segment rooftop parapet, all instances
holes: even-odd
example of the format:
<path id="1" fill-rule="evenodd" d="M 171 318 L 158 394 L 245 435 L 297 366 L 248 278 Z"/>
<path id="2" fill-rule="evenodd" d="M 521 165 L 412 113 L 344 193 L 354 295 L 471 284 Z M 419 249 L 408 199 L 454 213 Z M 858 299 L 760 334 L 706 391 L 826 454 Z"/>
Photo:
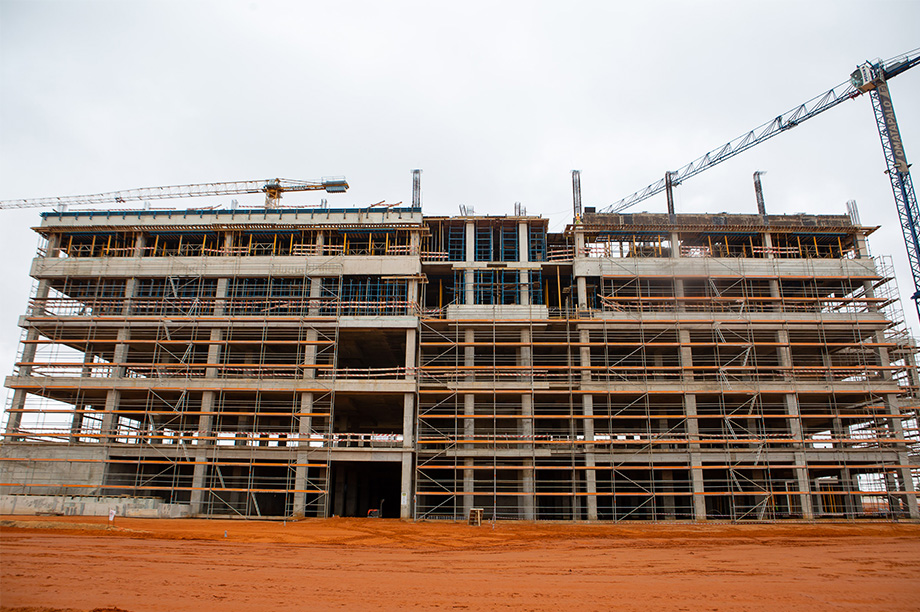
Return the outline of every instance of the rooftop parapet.
<path id="1" fill-rule="evenodd" d="M 64 228 L 72 229 L 83 228 L 90 230 L 106 229 L 120 231 L 164 229 L 180 230 L 208 226 L 212 229 L 233 229 L 255 227 L 262 229 L 288 229 L 306 227 L 327 227 L 420 226 L 422 222 L 421 208 L 403 207 L 326 208 L 312 207 L 306 208 L 255 209 L 251 208 L 223 209 L 187 209 L 177 210 L 161 209 L 139 210 L 88 210 L 42 213 L 42 225 L 36 229 L 40 234 Z"/>
<path id="2" fill-rule="evenodd" d="M 707 214 L 679 214 L 672 216 L 665 213 L 653 213 L 645 212 L 630 214 L 608 214 L 587 212 L 582 217 L 580 227 L 587 229 L 671 230 L 678 231 L 699 231 L 732 229 L 785 231 L 798 229 L 830 231 L 852 233 L 867 229 L 854 225 L 848 215 L 818 215 L 804 214 L 782 215 L 735 214 L 729 213 Z M 568 232 L 579 226 L 568 227 Z"/>

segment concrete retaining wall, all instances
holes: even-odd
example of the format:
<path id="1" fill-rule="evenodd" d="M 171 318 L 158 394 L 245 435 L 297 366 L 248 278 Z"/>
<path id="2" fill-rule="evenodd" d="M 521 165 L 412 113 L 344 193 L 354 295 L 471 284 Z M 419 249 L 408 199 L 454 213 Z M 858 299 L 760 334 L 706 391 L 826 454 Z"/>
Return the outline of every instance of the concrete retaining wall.
<path id="1" fill-rule="evenodd" d="M 79 496 L 13 495 L 0 495 L 0 514 L 9 515 L 30 515 L 49 514 L 71 516 L 107 516 L 113 508 L 119 517 L 145 518 L 184 518 L 190 515 L 190 507 L 185 504 L 168 504 L 154 498 Z"/>

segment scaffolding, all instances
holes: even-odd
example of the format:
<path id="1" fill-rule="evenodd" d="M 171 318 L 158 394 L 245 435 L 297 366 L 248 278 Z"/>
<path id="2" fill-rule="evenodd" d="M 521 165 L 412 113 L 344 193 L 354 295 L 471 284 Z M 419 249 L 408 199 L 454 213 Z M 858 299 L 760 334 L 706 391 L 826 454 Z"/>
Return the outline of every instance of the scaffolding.
<path id="1" fill-rule="evenodd" d="M 358 516 L 371 509 L 402 518 L 463 520 L 477 507 L 487 519 L 550 520 L 919 520 L 920 453 L 917 348 L 904 327 L 890 260 L 869 257 L 865 237 L 872 232 L 842 216 L 587 215 L 556 235 L 540 217 L 423 217 L 418 207 L 378 211 L 211 211 L 208 218 L 151 212 L 45 214 L 33 275 L 35 282 L 26 312 L 0 450 L 3 496 L 118 496 L 159 500 L 199 516 Z"/>

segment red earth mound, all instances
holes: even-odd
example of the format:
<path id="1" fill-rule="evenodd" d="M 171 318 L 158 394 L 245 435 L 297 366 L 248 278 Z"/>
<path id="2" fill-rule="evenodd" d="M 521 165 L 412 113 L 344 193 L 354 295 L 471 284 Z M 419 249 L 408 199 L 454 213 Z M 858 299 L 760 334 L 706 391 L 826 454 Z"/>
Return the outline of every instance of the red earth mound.
<path id="1" fill-rule="evenodd" d="M 154 520 L 118 518 L 112 527 L 104 517 L 4 517 L 0 522 L 0 608 L 3 612 L 96 611 L 286 610 L 372 609 L 381 610 L 657 610 L 920 610 L 920 525 L 876 524 L 841 525 L 595 524 L 498 523 L 474 527 L 452 523 L 412 523 L 393 520 L 354 519 L 306 520 L 286 523 L 233 520 Z"/>

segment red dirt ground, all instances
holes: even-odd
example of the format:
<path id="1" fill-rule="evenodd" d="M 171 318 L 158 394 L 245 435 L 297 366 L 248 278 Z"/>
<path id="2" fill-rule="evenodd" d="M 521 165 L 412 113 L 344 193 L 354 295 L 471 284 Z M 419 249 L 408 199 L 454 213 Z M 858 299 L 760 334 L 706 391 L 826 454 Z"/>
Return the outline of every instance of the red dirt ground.
<path id="1" fill-rule="evenodd" d="M 4 612 L 101 611 L 308 611 L 339 609 L 422 610 L 642 611 L 920 610 L 920 525 L 863 524 L 855 525 L 612 525 L 505 523 L 475 527 L 451 523 L 409 523 L 393 520 L 315 519 L 286 523 L 222 520 L 151 520 L 118 518 L 112 529 L 102 517 L 4 517 L 0 524 L 0 609 Z"/>

